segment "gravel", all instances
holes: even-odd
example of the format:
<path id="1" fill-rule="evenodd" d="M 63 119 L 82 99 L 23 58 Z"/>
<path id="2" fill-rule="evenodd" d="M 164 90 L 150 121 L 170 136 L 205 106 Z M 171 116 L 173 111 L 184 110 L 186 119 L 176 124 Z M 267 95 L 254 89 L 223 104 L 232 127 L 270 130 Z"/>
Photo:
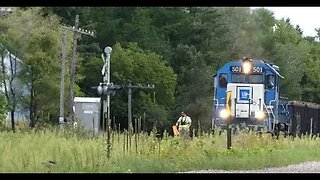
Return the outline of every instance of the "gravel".
<path id="1" fill-rule="evenodd" d="M 184 173 L 320 173 L 320 162 L 312 161 L 310 162 L 306 162 L 298 164 L 291 165 L 283 167 L 278 167 L 268 168 L 253 170 L 228 170 L 230 171 L 222 170 L 214 170 L 216 169 L 210 170 L 190 171 Z"/>

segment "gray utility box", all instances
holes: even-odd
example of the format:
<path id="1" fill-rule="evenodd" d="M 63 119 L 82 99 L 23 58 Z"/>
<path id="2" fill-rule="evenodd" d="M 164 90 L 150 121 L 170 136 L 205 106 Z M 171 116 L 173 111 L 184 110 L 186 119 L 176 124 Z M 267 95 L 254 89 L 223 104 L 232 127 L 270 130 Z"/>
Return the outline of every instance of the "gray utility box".
<path id="1" fill-rule="evenodd" d="M 101 105 L 100 104 L 100 98 L 90 97 L 75 97 L 74 100 L 74 108 L 76 121 L 86 129 L 89 130 L 95 130 L 95 132 L 99 132 L 100 128 L 100 109 Z"/>

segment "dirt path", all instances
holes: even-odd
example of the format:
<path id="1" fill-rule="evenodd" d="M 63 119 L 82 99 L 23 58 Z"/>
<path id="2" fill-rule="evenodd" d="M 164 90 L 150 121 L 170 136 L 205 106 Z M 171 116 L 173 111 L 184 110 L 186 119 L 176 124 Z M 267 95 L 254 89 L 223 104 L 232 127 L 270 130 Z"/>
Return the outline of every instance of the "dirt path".
<path id="1" fill-rule="evenodd" d="M 319 173 L 320 175 L 320 162 L 312 161 L 310 162 L 306 162 L 298 164 L 291 165 L 282 167 L 271 168 L 267 168 L 254 170 L 232 170 L 228 171 L 224 170 L 210 170 L 190 171 L 185 173 Z"/>

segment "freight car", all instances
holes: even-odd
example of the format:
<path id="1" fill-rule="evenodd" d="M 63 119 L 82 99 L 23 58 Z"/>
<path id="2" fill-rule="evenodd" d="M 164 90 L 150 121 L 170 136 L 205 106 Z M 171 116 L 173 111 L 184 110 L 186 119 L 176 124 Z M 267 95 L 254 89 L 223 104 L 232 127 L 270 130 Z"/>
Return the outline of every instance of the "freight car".
<path id="1" fill-rule="evenodd" d="M 296 135 L 300 136 L 304 134 L 315 135 L 319 135 L 320 131 L 320 105 L 315 103 L 300 101 L 290 101 L 289 100 L 288 105 L 290 124 L 291 125 L 289 130 L 290 134 L 296 136 Z"/>

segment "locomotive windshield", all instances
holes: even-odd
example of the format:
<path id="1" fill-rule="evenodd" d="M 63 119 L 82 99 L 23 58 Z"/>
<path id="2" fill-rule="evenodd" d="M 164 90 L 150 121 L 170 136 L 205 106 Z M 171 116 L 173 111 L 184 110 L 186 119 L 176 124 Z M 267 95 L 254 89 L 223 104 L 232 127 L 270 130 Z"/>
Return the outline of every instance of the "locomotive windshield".
<path id="1" fill-rule="evenodd" d="M 232 83 L 251 83 L 256 84 L 263 83 L 263 78 L 261 74 L 253 74 L 249 75 L 239 74 L 232 74 L 231 79 Z"/>
<path id="2" fill-rule="evenodd" d="M 232 83 L 245 83 L 245 75 L 243 74 L 232 74 L 231 79 Z"/>

